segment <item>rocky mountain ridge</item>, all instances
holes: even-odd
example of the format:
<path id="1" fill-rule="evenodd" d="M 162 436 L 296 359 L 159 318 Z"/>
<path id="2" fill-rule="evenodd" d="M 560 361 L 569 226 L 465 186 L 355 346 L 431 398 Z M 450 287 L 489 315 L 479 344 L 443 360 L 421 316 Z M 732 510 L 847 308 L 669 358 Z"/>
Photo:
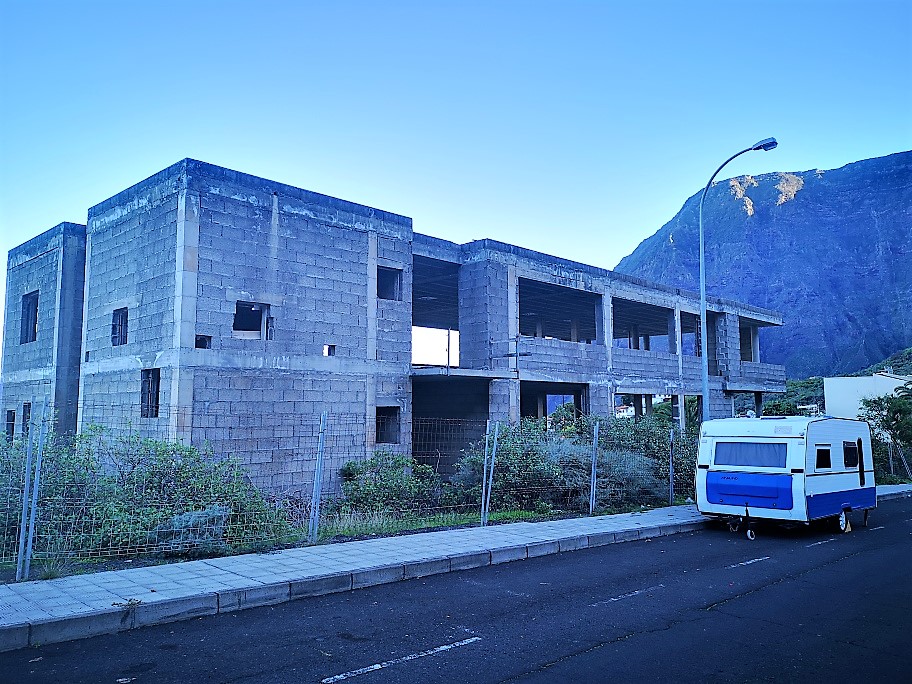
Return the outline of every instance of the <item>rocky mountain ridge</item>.
<path id="1" fill-rule="evenodd" d="M 761 360 L 784 364 L 790 378 L 851 373 L 912 345 L 912 152 L 903 152 L 853 163 L 838 169 L 742 176 L 714 183 L 707 194 L 704 210 L 708 293 L 772 309 L 783 313 L 784 326 L 761 331 Z M 699 192 L 688 199 L 676 216 L 619 263 L 616 271 L 695 291 L 699 290 L 698 231 Z"/>

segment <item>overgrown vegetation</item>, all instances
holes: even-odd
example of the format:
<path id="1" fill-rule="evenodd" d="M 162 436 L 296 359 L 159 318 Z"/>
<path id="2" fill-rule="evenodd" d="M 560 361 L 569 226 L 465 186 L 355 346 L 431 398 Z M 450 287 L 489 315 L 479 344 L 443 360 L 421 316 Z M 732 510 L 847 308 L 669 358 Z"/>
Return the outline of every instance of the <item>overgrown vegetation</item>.
<path id="1" fill-rule="evenodd" d="M 568 404 L 546 419 L 526 419 L 515 425 L 502 425 L 498 433 L 491 501 L 491 519 L 581 514 L 589 511 L 593 425 L 599 421 L 599 446 L 596 458 L 596 507 L 602 512 L 632 509 L 644 505 L 661 505 L 668 501 L 669 443 L 674 440 L 676 491 L 683 497 L 692 497 L 697 442 L 694 432 L 682 433 L 674 427 L 669 415 L 659 414 L 637 420 L 609 420 L 577 415 Z M 481 504 L 486 457 L 484 441 L 471 445 L 457 465 L 455 477 L 445 483 L 427 466 L 417 465 L 406 457 L 380 453 L 367 460 L 347 463 L 342 470 L 342 496 L 327 506 L 325 519 L 328 529 L 352 531 L 377 523 L 386 529 L 409 529 L 420 521 L 434 527 L 476 521 Z M 494 454 L 493 435 L 487 442 L 488 459 Z"/>
<path id="2" fill-rule="evenodd" d="M 861 403 L 862 408 L 860 417 L 868 422 L 872 429 L 872 443 L 875 472 L 875 479 L 878 483 L 887 484 L 912 481 L 911 474 L 902 463 L 899 452 L 912 456 L 912 382 L 906 386 L 898 389 L 895 394 L 863 399 Z M 900 461 L 902 467 L 898 467 L 896 461 Z"/>
<path id="3" fill-rule="evenodd" d="M 214 459 L 195 448 L 174 442 L 146 439 L 135 434 L 113 435 L 100 428 L 91 428 L 73 440 L 50 435 L 43 457 L 35 542 L 36 559 L 44 555 L 84 557 L 115 557 L 145 552 L 179 554 L 226 553 L 253 549 L 287 540 L 292 531 L 277 507 L 247 479 L 242 468 L 232 459 Z M 21 440 L 0 445 L 0 487 L 6 486 L 6 504 L 0 511 L 0 557 L 12 558 L 19 532 L 26 450 Z"/>

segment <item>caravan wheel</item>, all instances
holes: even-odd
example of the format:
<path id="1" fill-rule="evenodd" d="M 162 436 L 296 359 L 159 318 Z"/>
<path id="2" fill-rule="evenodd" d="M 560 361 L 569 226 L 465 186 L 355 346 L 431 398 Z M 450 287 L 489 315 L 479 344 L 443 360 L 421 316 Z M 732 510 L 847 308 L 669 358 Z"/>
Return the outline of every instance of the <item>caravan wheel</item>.
<path id="1" fill-rule="evenodd" d="M 848 518 L 847 512 L 844 510 L 839 513 L 836 519 L 837 526 L 839 531 L 843 533 L 847 532 L 849 523 Z"/>

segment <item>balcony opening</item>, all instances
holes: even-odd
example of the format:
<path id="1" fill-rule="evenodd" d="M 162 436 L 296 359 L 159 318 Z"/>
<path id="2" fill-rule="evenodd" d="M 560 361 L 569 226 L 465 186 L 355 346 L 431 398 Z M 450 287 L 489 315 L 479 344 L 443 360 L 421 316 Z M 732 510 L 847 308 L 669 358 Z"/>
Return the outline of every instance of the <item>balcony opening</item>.
<path id="1" fill-rule="evenodd" d="M 454 263 L 415 255 L 413 262 L 412 299 L 412 364 L 423 365 L 459 367 L 459 300 L 458 291 L 459 265 Z"/>
<path id="2" fill-rule="evenodd" d="M 635 349 L 676 354 L 677 350 L 675 322 L 675 314 L 673 309 L 636 301 L 614 297 L 612 301 L 613 338 L 612 345 L 617 348 Z"/>
<path id="3" fill-rule="evenodd" d="M 759 329 L 762 323 L 747 318 L 739 317 L 740 357 L 742 362 L 760 362 L 759 343 Z"/>
<path id="4" fill-rule="evenodd" d="M 519 278 L 519 331 L 521 335 L 547 339 L 553 339 L 590 344 L 597 340 L 601 317 L 602 298 L 599 294 L 527 279 Z"/>
<path id="5" fill-rule="evenodd" d="M 486 423 L 489 413 L 489 380 L 485 378 L 471 378 L 454 376 L 438 377 L 412 377 L 413 418 L 412 423 L 412 435 L 413 455 L 418 463 L 430 465 L 446 480 L 456 474 L 456 465 L 470 447 L 484 440 Z"/>
<path id="6" fill-rule="evenodd" d="M 549 416 L 562 407 L 566 410 L 571 408 L 578 415 L 588 412 L 588 388 L 586 384 L 564 383 L 555 383 L 524 381 L 520 383 L 520 412 L 522 417 L 542 418 Z"/>

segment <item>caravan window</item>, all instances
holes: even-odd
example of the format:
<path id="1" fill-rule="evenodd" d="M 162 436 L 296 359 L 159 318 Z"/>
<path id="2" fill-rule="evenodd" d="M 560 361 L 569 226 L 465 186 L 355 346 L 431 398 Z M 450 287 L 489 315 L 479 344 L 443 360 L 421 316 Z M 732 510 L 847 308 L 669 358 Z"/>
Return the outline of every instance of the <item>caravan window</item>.
<path id="1" fill-rule="evenodd" d="M 856 442 L 843 441 L 843 452 L 845 468 L 857 468 L 859 462 L 858 447 Z"/>
<path id="2" fill-rule="evenodd" d="M 714 464 L 722 465 L 784 468 L 786 464 L 787 445 L 783 443 L 724 442 L 716 442 Z"/>
<path id="3" fill-rule="evenodd" d="M 831 450 L 829 445 L 823 446 L 818 445 L 816 449 L 816 461 L 815 468 L 816 470 L 831 469 Z"/>

